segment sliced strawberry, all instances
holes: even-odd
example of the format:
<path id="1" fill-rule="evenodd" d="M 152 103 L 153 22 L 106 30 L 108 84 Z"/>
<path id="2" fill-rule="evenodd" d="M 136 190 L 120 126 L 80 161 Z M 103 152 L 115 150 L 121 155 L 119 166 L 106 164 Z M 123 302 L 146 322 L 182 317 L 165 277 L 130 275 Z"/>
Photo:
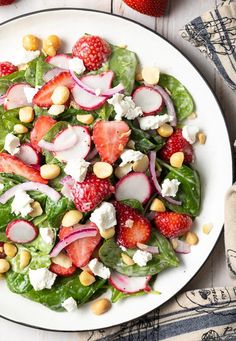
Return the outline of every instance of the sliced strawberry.
<path id="1" fill-rule="evenodd" d="M 162 149 L 161 148 L 160 154 L 162 159 L 168 162 L 170 159 L 171 155 L 177 152 L 183 152 L 184 154 L 184 162 L 186 163 L 190 163 L 192 162 L 194 157 L 193 154 L 193 148 L 191 144 L 183 137 L 182 133 L 182 129 L 177 128 L 175 131 L 167 140 L 166 143 Z"/>
<path id="2" fill-rule="evenodd" d="M 38 182 L 46 184 L 49 182 L 40 176 L 40 172 L 34 168 L 28 165 L 27 165 L 22 161 L 16 157 L 5 153 L 0 153 L 0 172 L 9 173 L 21 176 L 31 181 Z"/>
<path id="3" fill-rule="evenodd" d="M 117 242 L 125 247 L 130 248 L 135 248 L 137 245 L 137 243 L 145 243 L 149 240 L 151 232 L 151 227 L 150 223 L 146 218 L 141 215 L 134 209 L 130 207 L 119 202 L 113 202 L 116 209 L 117 221 Z"/>
<path id="4" fill-rule="evenodd" d="M 41 148 L 38 145 L 38 143 L 51 128 L 56 122 L 55 120 L 48 116 L 40 116 L 39 119 L 38 117 L 34 123 L 34 126 L 31 132 L 30 137 L 30 141 L 32 146 L 37 152 L 41 152 Z"/>
<path id="5" fill-rule="evenodd" d="M 97 122 L 94 126 L 93 135 L 93 140 L 97 149 L 102 160 L 111 164 L 112 164 L 119 158 L 125 147 L 129 139 L 130 132 L 129 126 L 123 121 L 101 121 L 103 120 Z"/>
<path id="6" fill-rule="evenodd" d="M 99 204 L 107 197 L 112 194 L 115 190 L 108 179 L 101 179 L 97 177 L 94 173 L 89 173 L 83 182 L 75 182 L 72 188 L 71 192 L 77 209 L 82 212 L 87 212 L 92 210 Z"/>
<path id="7" fill-rule="evenodd" d="M 49 107 L 53 104 L 51 98 L 52 94 L 56 87 L 61 86 L 65 86 L 70 89 L 72 89 L 74 85 L 74 82 L 69 72 L 65 71 L 66 72 L 62 72 L 44 85 L 36 94 L 33 99 L 33 103 L 38 106 L 41 107 Z"/>
<path id="8" fill-rule="evenodd" d="M 155 215 L 154 221 L 157 228 L 165 237 L 170 238 L 174 238 L 179 237 L 183 235 L 190 230 L 192 223 L 192 219 L 188 216 L 189 215 L 172 212 L 161 212 Z"/>
<path id="9" fill-rule="evenodd" d="M 66 249 L 67 253 L 74 265 L 81 268 L 82 267 L 86 266 L 90 260 L 93 253 L 95 249 L 98 245 L 100 243 L 101 239 L 100 233 L 98 232 L 96 236 L 79 239 L 76 241 L 67 246 Z M 73 227 L 62 227 L 59 232 L 59 236 L 60 240 L 61 240 L 75 230 Z M 90 222 L 91 226 L 96 227 L 96 225 Z"/>
<path id="10" fill-rule="evenodd" d="M 50 266 L 49 270 L 56 274 L 60 276 L 64 276 L 65 277 L 70 276 L 75 273 L 76 269 L 76 266 L 72 264 L 69 268 L 66 268 L 58 264 L 56 264 L 52 262 Z"/>

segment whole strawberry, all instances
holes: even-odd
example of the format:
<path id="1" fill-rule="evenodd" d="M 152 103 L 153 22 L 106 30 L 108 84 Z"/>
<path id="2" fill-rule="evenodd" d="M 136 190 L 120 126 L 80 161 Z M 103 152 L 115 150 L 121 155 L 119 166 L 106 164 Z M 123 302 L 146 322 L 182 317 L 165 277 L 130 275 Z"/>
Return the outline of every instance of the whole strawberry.
<path id="1" fill-rule="evenodd" d="M 0 0 L 0 6 L 9 5 L 13 3 L 14 2 L 16 1 L 14 0 Z"/>
<path id="2" fill-rule="evenodd" d="M 72 195 L 77 209 L 82 212 L 87 212 L 92 210 L 104 200 L 108 196 L 115 192 L 114 188 L 111 184 L 108 179 L 101 179 L 96 177 L 93 173 L 89 173 L 83 182 L 75 182 L 72 189 Z"/>
<path id="3" fill-rule="evenodd" d="M 174 238 L 179 237 L 183 235 L 190 230 L 192 223 L 192 219 L 188 216 L 189 215 L 172 212 L 161 212 L 155 215 L 154 221 L 157 228 L 165 237 L 170 238 Z"/>
<path id="4" fill-rule="evenodd" d="M 123 204 L 119 202 L 113 202 L 116 209 L 117 223 L 117 242 L 123 246 L 129 248 L 133 248 L 137 247 L 137 243 L 145 243 L 149 240 L 151 232 L 151 226 L 149 221 L 145 217 L 141 215 L 134 209 L 129 206 Z"/>
<path id="5" fill-rule="evenodd" d="M 123 0 L 128 6 L 135 10 L 139 12 L 150 16 L 159 17 L 163 15 L 167 6 L 168 0 Z"/>
<path id="6" fill-rule="evenodd" d="M 160 155 L 162 159 L 168 162 L 170 159 L 171 155 L 177 152 L 183 152 L 184 154 L 184 162 L 186 163 L 190 163 L 192 162 L 194 157 L 193 154 L 193 149 L 191 144 L 183 137 L 182 133 L 182 129 L 177 128 L 175 131 L 167 140 L 165 145 L 164 146 L 160 151 Z"/>
<path id="7" fill-rule="evenodd" d="M 0 62 L 0 77 L 6 76 L 18 70 L 18 68 L 16 66 L 9 62 Z"/>
<path id="8" fill-rule="evenodd" d="M 108 58 L 111 53 L 111 49 L 109 44 L 103 39 L 98 36 L 83 36 L 77 41 L 72 50 L 72 52 L 73 56 L 82 59 L 85 66 L 89 71 L 99 69 L 102 65 Z"/>

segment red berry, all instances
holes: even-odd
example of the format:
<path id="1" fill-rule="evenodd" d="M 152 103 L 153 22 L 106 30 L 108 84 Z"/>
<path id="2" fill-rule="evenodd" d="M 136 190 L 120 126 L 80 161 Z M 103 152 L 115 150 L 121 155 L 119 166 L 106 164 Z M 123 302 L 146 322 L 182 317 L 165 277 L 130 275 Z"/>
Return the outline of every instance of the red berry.
<path id="1" fill-rule="evenodd" d="M 0 62 L 0 77 L 6 76 L 12 73 L 17 71 L 19 69 L 16 66 L 9 62 Z"/>
<path id="2" fill-rule="evenodd" d="M 184 154 L 184 162 L 186 163 L 190 163 L 192 162 L 194 158 L 192 145 L 183 137 L 182 133 L 182 129 L 177 128 L 175 131 L 167 140 L 165 145 L 164 146 L 160 151 L 160 155 L 162 159 L 168 162 L 170 159 L 171 155 L 177 152 L 183 152 Z"/>
<path id="3" fill-rule="evenodd" d="M 130 131 L 129 126 L 123 121 L 101 121 L 103 120 L 97 122 L 94 126 L 93 133 L 93 140 L 97 150 L 102 160 L 103 161 L 112 164 L 119 158 L 123 150 L 129 139 Z"/>
<path id="4" fill-rule="evenodd" d="M 174 238 L 179 237 L 183 235 L 190 230 L 192 223 L 192 219 L 188 216 L 189 215 L 172 212 L 161 212 L 155 215 L 154 221 L 157 228 L 165 237 L 170 238 Z"/>
<path id="5" fill-rule="evenodd" d="M 107 197 L 112 194 L 115 190 L 108 179 L 101 179 L 97 178 L 95 174 L 92 173 L 88 174 L 83 182 L 75 182 L 72 188 L 72 193 L 76 207 L 79 211 L 83 212 L 87 212 L 92 210 L 99 204 Z"/>
<path id="6" fill-rule="evenodd" d="M 151 227 L 150 223 L 146 218 L 141 215 L 134 209 L 126 205 L 122 204 L 118 202 L 113 202 L 116 209 L 117 223 L 117 242 L 125 247 L 130 248 L 135 248 L 137 245 L 137 243 L 145 243 L 149 240 L 151 232 Z"/>
<path id="7" fill-rule="evenodd" d="M 55 120 L 48 116 L 40 116 L 39 119 L 38 117 L 34 123 L 34 126 L 31 132 L 30 137 L 30 141 L 32 146 L 36 151 L 41 152 L 41 148 L 38 145 L 38 143 L 51 128 L 56 122 Z"/>
<path id="8" fill-rule="evenodd" d="M 109 44 L 104 40 L 98 36 L 83 36 L 77 41 L 72 50 L 72 52 L 73 56 L 82 59 L 85 66 L 88 70 L 95 70 L 99 69 L 102 65 L 108 58 L 108 57 L 111 53 L 111 49 Z"/>
<path id="9" fill-rule="evenodd" d="M 9 5 L 13 3 L 14 2 L 16 1 L 14 0 L 0 0 L 0 6 Z"/>
<path id="10" fill-rule="evenodd" d="M 168 1 L 166 0 L 124 0 L 125 3 L 130 7 L 137 11 L 150 16 L 160 17 L 161 16 L 164 14 Z"/>
<path id="11" fill-rule="evenodd" d="M 99 231 L 98 231 L 96 236 L 79 239 L 76 241 L 67 246 L 66 249 L 68 255 L 75 266 L 79 267 L 83 267 L 87 265 L 90 260 L 93 253 L 96 248 L 100 242 L 101 241 L 101 237 Z M 64 239 L 65 237 L 74 231 L 74 227 L 62 227 L 59 232 L 59 236 L 60 240 Z M 91 226 L 96 227 L 96 225 L 92 223 L 90 223 Z"/>
<path id="12" fill-rule="evenodd" d="M 58 264 L 52 262 L 50 266 L 49 270 L 58 275 L 61 276 L 65 277 L 70 276 L 74 274 L 76 270 L 76 266 L 72 264 L 69 268 L 66 268 Z"/>

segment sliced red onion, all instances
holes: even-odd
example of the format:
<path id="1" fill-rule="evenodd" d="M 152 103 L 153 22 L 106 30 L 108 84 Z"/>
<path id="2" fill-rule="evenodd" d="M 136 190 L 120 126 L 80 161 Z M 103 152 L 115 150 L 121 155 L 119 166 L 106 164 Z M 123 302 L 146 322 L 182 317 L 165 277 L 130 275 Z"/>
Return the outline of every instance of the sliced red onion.
<path id="1" fill-rule="evenodd" d="M 6 97 L 6 95 L 2 95 L 1 97 L 0 95 L 0 105 L 3 105 L 5 101 Z"/>
<path id="2" fill-rule="evenodd" d="M 124 91 L 124 87 L 122 84 L 118 84 L 118 85 L 110 89 L 105 90 L 101 91 L 99 97 L 110 97 L 114 95 L 116 93 L 122 92 Z M 77 84 L 78 85 L 84 90 L 91 94 L 96 96 L 95 90 L 84 83 L 78 78 L 72 70 L 69 70 L 71 75 L 73 79 Z"/>
<path id="3" fill-rule="evenodd" d="M 172 242 L 177 242 L 177 247 L 174 248 L 175 252 L 178 253 L 183 254 L 187 254 L 191 252 L 191 248 L 190 244 L 187 243 L 179 239 L 175 238 L 171 239 Z"/>
<path id="4" fill-rule="evenodd" d="M 161 95 L 162 96 L 166 106 L 168 114 L 172 118 L 171 122 L 170 122 L 172 126 L 176 126 L 177 124 L 177 118 L 175 109 L 172 101 L 170 97 L 166 91 L 161 87 L 159 85 L 155 85 L 154 87 Z"/>
<path id="5" fill-rule="evenodd" d="M 153 254 L 158 254 L 159 252 L 159 248 L 156 246 L 150 246 L 145 244 L 139 243 L 137 243 L 137 247 L 142 250 L 145 251 L 149 252 Z"/>
<path id="6" fill-rule="evenodd" d="M 180 206 L 181 204 L 182 206 L 182 202 L 174 199 L 170 197 L 163 197 L 161 193 L 161 187 L 157 179 L 156 171 L 155 167 L 156 157 L 156 153 L 155 151 L 151 151 L 149 155 L 150 162 L 149 163 L 149 168 L 151 176 L 151 178 L 156 189 L 158 194 L 164 199 L 171 204 Z"/>
<path id="7" fill-rule="evenodd" d="M 98 233 L 97 229 L 93 227 L 89 227 L 90 225 L 88 224 L 83 226 L 85 227 L 83 228 L 78 228 L 78 229 L 73 231 L 72 233 L 68 235 L 63 239 L 57 243 L 50 254 L 50 257 L 55 257 L 66 247 L 75 241 L 82 238 L 93 237 Z"/>
<path id="8" fill-rule="evenodd" d="M 152 211 L 150 212 L 145 216 L 150 220 L 153 220 L 156 214 L 156 212 L 154 211 Z"/>
<path id="9" fill-rule="evenodd" d="M 97 149 L 96 148 L 95 146 L 94 149 L 90 152 L 86 158 L 86 161 L 89 161 L 93 159 L 98 153 Z"/>
<path id="10" fill-rule="evenodd" d="M 74 179 L 69 175 L 66 176 L 60 180 L 60 183 L 64 185 L 65 184 L 69 184 L 67 185 L 73 186 L 74 182 Z"/>
<path id="11" fill-rule="evenodd" d="M 19 184 L 13 187 L 8 190 L 3 194 L 0 197 L 0 204 L 4 204 L 16 194 L 14 193 L 18 190 L 31 191 L 38 191 L 48 196 L 52 201 L 56 202 L 60 199 L 61 195 L 55 190 L 47 185 L 37 182 L 24 182 L 26 183 Z"/>

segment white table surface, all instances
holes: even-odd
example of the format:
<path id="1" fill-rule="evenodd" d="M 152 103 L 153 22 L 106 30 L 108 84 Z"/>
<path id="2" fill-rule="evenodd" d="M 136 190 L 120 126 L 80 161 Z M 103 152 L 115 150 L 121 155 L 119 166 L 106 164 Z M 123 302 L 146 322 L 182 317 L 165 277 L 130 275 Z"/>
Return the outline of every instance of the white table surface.
<path id="1" fill-rule="evenodd" d="M 221 2 L 220 0 L 186 0 L 170 1 L 169 7 L 165 17 L 157 19 L 140 14 L 132 10 L 128 7 L 120 0 L 20 0 L 16 0 L 15 3 L 9 6 L 0 7 L 0 22 L 1 22 L 21 14 L 42 9 L 60 7 L 68 7 L 87 8 L 101 10 L 108 12 L 112 12 L 135 20 L 155 30 L 172 42 L 183 51 L 200 70 L 210 83 L 216 94 L 223 108 L 229 128 L 231 141 L 234 141 L 236 137 L 236 116 L 234 112 L 236 105 L 236 99 L 235 92 L 231 91 L 223 82 L 210 63 L 207 63 L 204 57 L 194 48 L 190 44 L 186 42 L 178 35 L 178 31 L 186 23 L 200 14 Z M 223 286 L 233 284 L 226 270 L 224 253 L 223 236 L 221 236 L 213 252 L 203 267 L 193 280 L 188 284 L 184 290 L 216 286 Z M 31 341 L 76 341 L 80 340 L 79 333 L 56 333 L 33 329 L 15 324 L 0 318 L 0 340 L 14 341 L 18 340 Z"/>

